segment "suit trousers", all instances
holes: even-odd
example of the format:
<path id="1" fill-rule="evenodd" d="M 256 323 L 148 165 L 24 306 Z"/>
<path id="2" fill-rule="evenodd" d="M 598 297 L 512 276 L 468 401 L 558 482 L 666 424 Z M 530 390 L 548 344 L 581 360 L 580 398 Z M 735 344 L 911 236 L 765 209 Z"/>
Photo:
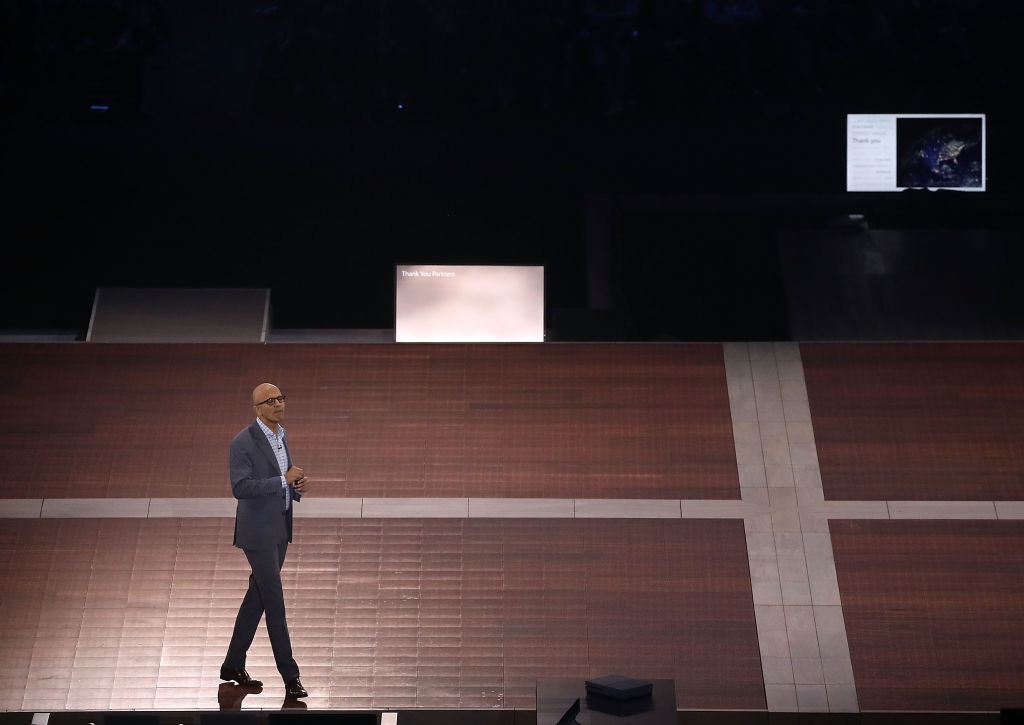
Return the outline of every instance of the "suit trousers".
<path id="1" fill-rule="evenodd" d="M 224 667 L 244 669 L 247 651 L 251 645 L 260 621 L 265 613 L 267 629 L 278 671 L 286 682 L 300 677 L 298 666 L 294 659 L 287 625 L 282 583 L 280 574 L 288 547 L 288 541 L 283 541 L 275 547 L 264 549 L 243 549 L 252 571 L 249 580 L 249 585 L 236 617 L 233 633 L 224 662 Z"/>

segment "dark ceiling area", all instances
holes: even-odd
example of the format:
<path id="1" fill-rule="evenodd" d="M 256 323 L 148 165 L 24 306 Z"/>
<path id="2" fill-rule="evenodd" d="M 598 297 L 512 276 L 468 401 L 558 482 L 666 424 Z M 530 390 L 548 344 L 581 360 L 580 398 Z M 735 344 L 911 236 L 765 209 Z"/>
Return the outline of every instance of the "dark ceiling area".
<path id="1" fill-rule="evenodd" d="M 518 0 L 220 0 L 12 0 L 0 12 L 0 96 L 7 269 L 0 329 L 84 329 L 97 287 L 270 287 L 278 326 L 296 328 L 385 328 L 393 326 L 395 264 L 544 264 L 550 311 L 593 308 L 586 255 L 594 253 L 585 218 L 589 198 L 632 199 L 628 210 L 607 218 L 613 277 L 608 280 L 619 326 L 610 336 L 637 339 L 785 339 L 809 328 L 794 325 L 793 248 L 780 246 L 785 230 L 821 230 L 838 255 L 814 254 L 817 265 L 846 264 L 850 242 L 836 241 L 835 219 L 863 212 L 872 228 L 966 230 L 970 242 L 945 239 L 941 259 L 956 270 L 958 250 L 993 261 L 954 283 L 989 287 L 982 315 L 1000 309 L 1014 321 L 1023 307 L 1007 270 L 1018 269 L 1022 152 L 1015 66 L 1024 6 L 1007 0 Z M 845 191 L 846 113 L 986 113 L 987 191 L 980 193 L 849 194 Z M 934 272 L 935 258 L 917 237 L 896 239 L 903 266 Z M 986 335 L 1012 335 L 1016 325 L 988 325 Z M 661 199 L 657 213 L 647 213 L 637 199 Z M 925 255 L 920 265 L 905 263 L 908 253 Z"/>

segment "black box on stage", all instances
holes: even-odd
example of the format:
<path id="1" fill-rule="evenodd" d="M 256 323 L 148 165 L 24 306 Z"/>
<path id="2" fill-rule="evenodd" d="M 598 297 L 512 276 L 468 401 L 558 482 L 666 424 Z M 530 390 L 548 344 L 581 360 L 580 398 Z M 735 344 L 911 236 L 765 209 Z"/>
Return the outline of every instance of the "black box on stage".
<path id="1" fill-rule="evenodd" d="M 636 698 L 651 696 L 653 685 L 652 681 L 639 680 L 621 675 L 613 675 L 615 674 L 586 680 L 585 684 L 587 695 L 597 695 L 618 700 L 630 700 Z"/>

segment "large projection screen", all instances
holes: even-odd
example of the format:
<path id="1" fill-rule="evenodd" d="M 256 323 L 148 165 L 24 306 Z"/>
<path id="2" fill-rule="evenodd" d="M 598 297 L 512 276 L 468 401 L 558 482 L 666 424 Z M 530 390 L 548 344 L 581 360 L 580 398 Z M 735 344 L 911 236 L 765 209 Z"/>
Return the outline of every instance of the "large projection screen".
<path id="1" fill-rule="evenodd" d="M 986 130 L 984 114 L 847 114 L 847 192 L 886 192 L 910 189 L 940 189 L 981 192 L 986 190 Z"/>
<path id="2" fill-rule="evenodd" d="M 396 299 L 395 342 L 541 342 L 544 338 L 544 266 L 450 265 L 396 265 Z"/>

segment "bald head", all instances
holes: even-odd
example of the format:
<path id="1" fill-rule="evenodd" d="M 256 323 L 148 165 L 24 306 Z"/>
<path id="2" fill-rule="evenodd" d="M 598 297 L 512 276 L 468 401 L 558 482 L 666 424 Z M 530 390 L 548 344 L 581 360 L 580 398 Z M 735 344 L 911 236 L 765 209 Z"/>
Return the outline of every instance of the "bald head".
<path id="1" fill-rule="evenodd" d="M 257 405 L 271 397 L 275 397 L 281 394 L 278 387 L 268 382 L 264 382 L 255 387 L 252 393 L 252 399 L 253 405 Z"/>
<path id="2" fill-rule="evenodd" d="M 285 411 L 285 397 L 281 392 L 278 387 L 270 383 L 262 383 L 254 388 L 252 395 L 252 401 L 259 419 L 276 433 L 279 425 L 283 420 Z"/>

